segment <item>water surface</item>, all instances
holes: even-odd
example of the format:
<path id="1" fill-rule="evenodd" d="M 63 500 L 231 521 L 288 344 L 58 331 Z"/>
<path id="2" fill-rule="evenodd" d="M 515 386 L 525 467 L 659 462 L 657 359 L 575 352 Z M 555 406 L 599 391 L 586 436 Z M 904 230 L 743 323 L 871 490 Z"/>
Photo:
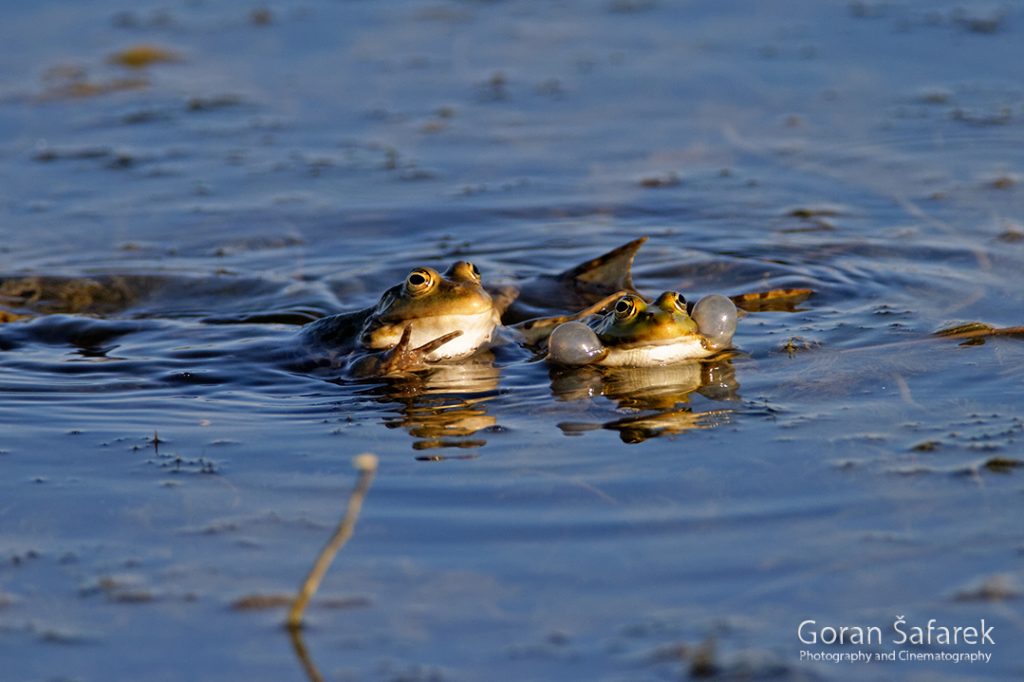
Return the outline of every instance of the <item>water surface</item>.
<path id="1" fill-rule="evenodd" d="M 382 462 L 358 528 L 315 599 L 301 644 L 325 679 L 462 680 L 526 679 L 665 680 L 689 676 L 702 645 L 722 679 L 1018 679 L 1024 676 L 1021 637 L 1024 345 L 1011 338 L 966 345 L 929 336 L 951 322 L 1024 323 L 1024 88 L 1020 85 L 1024 13 L 1009 3 L 737 3 L 724 7 L 662 1 L 476 2 L 134 3 L 8 3 L 0 23 L 0 264 L 2 307 L 29 317 L 0 326 L 0 656 L 10 680 L 304 679 L 305 673 L 277 609 L 238 611 L 237 598 L 292 592 L 340 514 L 354 479 L 350 457 L 371 450 Z M 740 321 L 736 356 L 693 371 L 603 379 L 594 373 L 556 374 L 514 348 L 416 380 L 355 382 L 290 370 L 268 356 L 293 344 L 301 321 L 367 305 L 415 266 L 469 258 L 494 282 L 559 271 L 643 234 L 651 237 L 636 259 L 635 282 L 648 294 L 676 288 L 690 296 L 806 286 L 816 293 L 795 312 L 757 312 Z M 983 617 L 997 628 L 990 664 L 849 665 L 799 662 L 799 622 L 888 626 L 896 615 L 968 625 Z M 130 70 L 109 57 L 140 43 L 161 47 L 173 59 Z"/>

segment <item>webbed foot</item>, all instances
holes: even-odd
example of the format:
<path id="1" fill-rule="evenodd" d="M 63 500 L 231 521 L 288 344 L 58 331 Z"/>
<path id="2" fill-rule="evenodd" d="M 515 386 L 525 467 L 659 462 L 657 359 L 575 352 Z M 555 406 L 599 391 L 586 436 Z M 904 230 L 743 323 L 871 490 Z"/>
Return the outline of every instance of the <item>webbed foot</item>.
<path id="1" fill-rule="evenodd" d="M 426 359 L 428 355 L 450 341 L 462 335 L 463 331 L 457 330 L 446 334 L 418 347 L 412 348 L 411 343 L 412 329 L 413 325 L 409 324 L 405 328 L 399 342 L 391 349 L 381 354 L 377 373 L 384 375 L 410 372 L 426 368 L 429 364 Z"/>

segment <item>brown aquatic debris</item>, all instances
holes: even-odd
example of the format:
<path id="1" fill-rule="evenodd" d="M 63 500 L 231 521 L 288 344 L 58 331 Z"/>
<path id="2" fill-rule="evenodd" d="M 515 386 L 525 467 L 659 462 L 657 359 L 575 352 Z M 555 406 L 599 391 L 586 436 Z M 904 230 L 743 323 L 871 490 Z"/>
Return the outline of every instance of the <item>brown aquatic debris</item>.
<path id="1" fill-rule="evenodd" d="M 1024 462 L 1015 458 L 1005 457 L 993 457 L 985 461 L 984 466 L 990 471 L 997 473 L 1009 473 L 1015 469 L 1024 466 Z"/>
<path id="2" fill-rule="evenodd" d="M 131 282 L 123 277 L 74 278 L 28 276 L 20 278 L 0 279 L 0 304 L 44 314 L 61 313 L 73 314 L 80 313 L 106 313 L 120 311 L 129 305 L 135 298 Z M 47 160 L 51 157 L 37 155 L 37 159 Z M 86 152 L 92 154 L 92 150 Z"/>
<path id="3" fill-rule="evenodd" d="M 972 584 L 966 586 L 954 594 L 954 601 L 969 601 L 996 602 L 1017 599 L 1022 596 L 1021 586 L 1013 575 L 1005 574 L 996 574 L 983 578 Z"/>
<path id="4" fill-rule="evenodd" d="M 811 289 L 803 288 L 782 288 L 759 292 L 752 292 L 729 297 L 737 307 L 748 312 L 779 311 L 793 311 L 795 307 L 807 299 L 815 292 Z"/>
<path id="5" fill-rule="evenodd" d="M 1024 326 L 1019 326 L 999 328 L 980 322 L 973 322 L 959 325 L 934 332 L 936 337 L 970 340 L 975 339 L 982 339 L 994 336 L 1003 336 L 1024 337 Z"/>
<path id="6" fill-rule="evenodd" d="M 670 172 L 662 175 L 656 175 L 646 176 L 640 179 L 639 184 L 641 187 L 650 189 L 674 187 L 682 184 L 682 180 L 676 172 Z"/>
<path id="7" fill-rule="evenodd" d="M 96 81 L 78 80 L 59 85 L 48 89 L 38 96 L 41 101 L 88 98 L 122 91 L 143 89 L 149 86 L 149 81 L 144 78 L 115 78 L 105 81 Z"/>
<path id="8" fill-rule="evenodd" d="M 113 63 L 132 69 L 141 69 L 155 63 L 167 63 L 181 61 L 180 55 L 174 51 L 151 44 L 138 44 L 112 54 L 109 60 Z"/>
<path id="9" fill-rule="evenodd" d="M 0 323 L 6 323 L 11 322 L 28 317 L 27 315 L 18 314 L 4 309 L 0 309 Z"/>

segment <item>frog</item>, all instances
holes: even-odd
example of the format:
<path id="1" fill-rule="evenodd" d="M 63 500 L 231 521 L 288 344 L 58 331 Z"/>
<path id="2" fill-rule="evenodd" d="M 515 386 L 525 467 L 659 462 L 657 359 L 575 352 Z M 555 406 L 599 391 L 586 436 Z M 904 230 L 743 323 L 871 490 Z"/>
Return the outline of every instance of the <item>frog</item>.
<path id="1" fill-rule="evenodd" d="M 304 326 L 301 333 L 306 347 L 324 349 L 329 364 L 337 366 L 339 360 L 353 362 L 357 374 L 390 374 L 421 369 L 435 363 L 460 360 L 469 357 L 488 344 L 500 322 L 500 309 L 482 283 L 480 270 L 469 261 L 460 260 L 451 264 L 443 273 L 429 266 L 414 267 L 402 282 L 387 289 L 374 305 L 361 310 L 327 316 Z"/>
<path id="2" fill-rule="evenodd" d="M 301 332 L 305 353 L 316 358 L 315 364 L 349 368 L 356 376 L 391 375 L 420 371 L 439 364 L 462 361 L 506 339 L 498 333 L 506 328 L 505 315 L 520 296 L 520 288 L 508 285 L 487 289 L 477 266 L 470 261 L 458 260 L 442 272 L 429 266 L 419 266 L 412 269 L 402 282 L 387 289 L 375 304 L 361 310 L 327 316 L 306 325 Z M 527 326 L 532 338 L 543 339 L 559 324 L 592 314 L 623 293 L 623 284 L 632 288 L 630 272 L 633 256 L 646 237 L 634 241 L 557 275 L 539 277 L 530 291 L 541 292 L 546 284 L 549 299 L 557 298 L 553 292 L 560 290 L 574 300 L 593 302 L 575 314 L 536 318 Z M 526 333 L 509 325 L 514 336 Z"/>
<path id="3" fill-rule="evenodd" d="M 624 293 L 639 294 L 632 281 L 632 262 L 647 237 L 640 237 L 556 274 L 545 274 L 499 286 L 483 281 L 480 271 L 471 261 L 457 260 L 442 272 L 426 265 L 412 269 L 400 283 L 386 290 L 375 304 L 361 310 L 325 315 L 317 305 L 205 316 L 203 321 L 214 324 L 271 323 L 305 325 L 299 335 L 302 343 L 279 349 L 287 365 L 307 369 L 318 366 L 351 368 L 357 376 L 413 372 L 436 365 L 463 361 L 488 347 L 513 343 L 532 348 L 542 343 L 561 324 L 597 314 Z M 0 307 L 0 322 L 20 322 L 40 314 L 65 313 L 107 316 L 129 314 L 140 305 L 148 305 L 166 290 L 177 290 L 190 283 L 119 275 L 97 280 L 48 278 L 0 280 L 0 303 L 13 303 L 13 311 Z"/>
<path id="4" fill-rule="evenodd" d="M 710 357 L 730 347 L 736 326 L 737 312 L 735 304 L 727 297 L 715 294 L 703 298 L 691 307 L 680 292 L 666 290 L 650 303 L 638 293 L 624 293 L 606 312 L 584 316 L 583 321 L 567 321 L 554 328 L 547 341 L 547 360 L 554 364 L 570 366 L 594 365 L 608 367 L 658 367 Z"/>
<path id="5" fill-rule="evenodd" d="M 503 301 L 502 323 L 507 326 L 520 325 L 531 320 L 548 320 L 553 311 L 576 311 L 605 301 L 609 296 L 628 292 L 639 293 L 633 283 L 632 266 L 638 251 L 648 240 L 648 236 L 641 236 L 595 257 L 555 274 L 542 273 L 526 279 L 513 285 L 497 286 L 491 289 L 496 298 Z"/>

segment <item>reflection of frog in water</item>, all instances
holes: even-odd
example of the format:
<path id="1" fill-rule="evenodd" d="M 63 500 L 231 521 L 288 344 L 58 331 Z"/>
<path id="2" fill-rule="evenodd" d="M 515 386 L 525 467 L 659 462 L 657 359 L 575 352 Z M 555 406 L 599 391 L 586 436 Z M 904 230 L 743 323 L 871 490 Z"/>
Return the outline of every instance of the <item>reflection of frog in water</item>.
<path id="1" fill-rule="evenodd" d="M 386 384 L 374 388 L 372 393 L 378 393 L 385 404 L 397 406 L 397 415 L 384 418 L 384 424 L 390 428 L 404 428 L 414 440 L 413 450 L 430 450 L 438 448 L 477 448 L 486 444 L 483 432 L 497 425 L 497 419 L 487 411 L 488 403 L 498 395 L 500 371 L 493 363 L 493 357 L 486 353 L 456 364 L 440 364 L 425 372 L 413 373 L 391 378 Z M 430 455 L 423 459 L 444 459 L 439 455 Z"/>
<path id="2" fill-rule="evenodd" d="M 716 401 L 735 401 L 739 385 L 735 378 L 735 371 L 730 359 L 720 358 L 708 361 L 693 360 L 657 367 L 605 367 L 597 365 L 578 367 L 552 366 L 550 374 L 553 395 L 564 400 L 588 400 L 599 395 L 614 401 L 618 410 L 631 412 L 628 416 L 597 423 L 568 423 L 558 425 L 566 434 L 603 428 L 618 431 L 623 441 L 633 443 L 657 436 L 678 434 L 694 429 L 711 428 L 729 420 L 729 409 L 695 411 L 688 405 L 694 393 Z"/>

